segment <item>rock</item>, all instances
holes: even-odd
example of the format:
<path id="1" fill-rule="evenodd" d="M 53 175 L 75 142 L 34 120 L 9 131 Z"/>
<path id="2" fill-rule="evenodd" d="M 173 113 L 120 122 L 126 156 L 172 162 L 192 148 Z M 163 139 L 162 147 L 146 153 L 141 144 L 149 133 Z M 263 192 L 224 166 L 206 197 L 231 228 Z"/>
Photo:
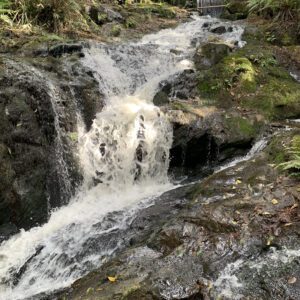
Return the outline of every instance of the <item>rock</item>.
<path id="1" fill-rule="evenodd" d="M 86 9 L 91 19 L 98 25 L 102 25 L 109 22 L 117 22 L 124 23 L 125 21 L 124 17 L 119 13 L 103 5 L 99 6 L 92 5 Z"/>
<path id="2" fill-rule="evenodd" d="M 299 194 L 292 194 L 289 188 L 295 184 L 290 178 L 278 186 L 278 171 L 269 165 L 268 150 L 258 154 L 252 159 L 238 164 L 215 174 L 197 183 L 168 192 L 168 197 L 164 196 L 151 207 L 152 213 L 156 205 L 162 205 L 163 213 L 167 197 L 177 199 L 183 197 L 187 199 L 176 213 L 161 218 L 158 225 L 155 218 L 153 223 L 148 225 L 143 242 L 139 239 L 133 241 L 130 247 L 124 250 L 101 267 L 76 282 L 66 291 L 57 295 L 69 299 L 118 299 L 216 299 L 221 296 L 225 299 L 232 299 L 235 294 L 244 299 L 279 299 L 292 296 L 297 299 L 299 292 L 298 280 L 300 273 L 298 251 L 284 250 L 283 245 L 290 249 L 299 249 L 298 224 L 299 207 L 293 206 Z M 268 201 L 276 195 L 285 195 L 289 198 L 280 207 Z M 285 227 L 281 222 L 284 211 L 289 213 L 295 224 Z M 107 279 L 108 273 L 120 277 L 112 285 Z M 274 228 L 280 227 L 282 231 L 277 231 L 276 237 L 273 236 Z M 87 288 L 92 288 L 92 293 L 87 295 Z M 137 225 L 133 220 L 132 227 Z M 291 214 L 291 206 L 295 211 Z M 235 284 L 231 285 L 233 277 Z"/>
<path id="3" fill-rule="evenodd" d="M 0 243 L 5 240 L 6 240 L 11 236 L 15 234 L 19 231 L 16 225 L 12 223 L 6 223 L 2 225 L 0 225 Z"/>
<path id="4" fill-rule="evenodd" d="M 23 56 L 20 60 L 16 57 L 5 60 L 0 65 L 0 204 L 0 227 L 0 234 L 5 238 L 15 230 L 6 230 L 7 226 L 29 229 L 33 226 L 42 224 L 48 220 L 49 207 L 54 208 L 66 204 L 72 196 L 82 179 L 78 163 L 77 150 L 77 124 L 77 113 L 79 108 L 87 128 L 90 127 L 97 112 L 101 111 L 103 104 L 103 97 L 100 93 L 98 83 L 93 76 L 93 73 L 81 64 L 77 55 L 61 58 L 60 54 L 56 57 L 49 56 L 35 64 L 35 60 Z M 59 123 L 60 137 L 57 141 L 57 120 Z M 59 162 L 62 158 L 66 166 L 62 168 Z M 68 51 L 72 51 L 81 48 L 72 46 Z M 61 147 L 60 154 L 57 154 L 57 147 Z M 57 51 L 61 51 L 65 47 L 59 46 Z M 62 155 L 59 159 L 56 155 Z"/>
<path id="5" fill-rule="evenodd" d="M 154 104 L 159 106 L 164 105 L 175 99 L 185 99 L 193 98 L 196 93 L 195 88 L 196 90 L 196 72 L 192 69 L 187 69 L 182 72 L 175 75 L 171 77 L 171 78 L 160 83 L 159 91 L 158 91 L 153 100 Z"/>
<path id="6" fill-rule="evenodd" d="M 231 20 L 236 20 L 245 19 L 248 17 L 249 11 L 247 6 L 247 2 L 244 0 L 231 0 L 225 8 L 224 12 L 222 13 L 221 17 L 224 18 Z"/>
<path id="7" fill-rule="evenodd" d="M 157 106 L 162 106 L 169 103 L 169 98 L 167 94 L 165 92 L 161 91 L 159 92 L 155 95 L 153 100 L 153 104 Z"/>
<path id="8" fill-rule="evenodd" d="M 197 173 L 200 177 L 202 172 L 205 174 L 217 163 L 230 159 L 236 156 L 244 155 L 246 151 L 250 148 L 253 141 L 260 131 L 262 123 L 253 116 L 248 119 L 244 119 L 236 112 L 227 113 L 214 109 L 201 108 L 197 105 L 187 104 L 180 104 L 175 111 L 169 110 L 167 114 L 174 127 L 174 134 L 173 143 L 171 151 L 171 170 L 176 174 L 189 173 L 190 176 Z"/>
<path id="9" fill-rule="evenodd" d="M 22 53 L 28 55 L 29 55 L 46 57 L 47 56 L 60 57 L 64 55 L 65 54 L 70 54 L 77 53 L 82 56 L 83 55 L 84 55 L 82 51 L 84 47 L 86 47 L 89 45 L 79 44 L 71 44 L 66 43 L 62 44 L 56 44 L 50 47 L 46 44 L 41 45 L 38 49 L 31 50 L 27 50 L 27 53 Z"/>
<path id="10" fill-rule="evenodd" d="M 227 31 L 226 27 L 222 25 L 221 26 L 217 26 L 210 29 L 210 30 L 212 33 L 221 34 L 219 35 L 226 33 Z"/>
<path id="11" fill-rule="evenodd" d="M 49 55 L 56 57 L 59 57 L 63 55 L 64 54 L 71 54 L 75 52 L 81 52 L 83 49 L 83 45 L 81 44 L 61 44 L 54 46 L 49 49 Z"/>
<path id="12" fill-rule="evenodd" d="M 232 45 L 229 45 L 220 41 L 221 42 L 210 42 L 200 47 L 198 47 L 194 56 L 194 60 L 196 68 L 200 70 L 204 69 L 208 69 L 219 62 L 232 51 L 233 47 Z"/>

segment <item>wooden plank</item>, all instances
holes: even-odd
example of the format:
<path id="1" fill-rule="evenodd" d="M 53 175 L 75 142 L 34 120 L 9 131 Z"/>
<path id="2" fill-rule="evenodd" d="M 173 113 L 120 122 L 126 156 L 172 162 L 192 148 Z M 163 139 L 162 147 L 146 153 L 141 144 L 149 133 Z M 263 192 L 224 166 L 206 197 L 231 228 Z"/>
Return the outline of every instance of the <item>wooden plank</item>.
<path id="1" fill-rule="evenodd" d="M 226 7 L 226 5 L 215 5 L 213 6 L 204 6 L 200 7 L 202 6 L 198 7 L 199 10 L 211 8 L 217 8 Z"/>

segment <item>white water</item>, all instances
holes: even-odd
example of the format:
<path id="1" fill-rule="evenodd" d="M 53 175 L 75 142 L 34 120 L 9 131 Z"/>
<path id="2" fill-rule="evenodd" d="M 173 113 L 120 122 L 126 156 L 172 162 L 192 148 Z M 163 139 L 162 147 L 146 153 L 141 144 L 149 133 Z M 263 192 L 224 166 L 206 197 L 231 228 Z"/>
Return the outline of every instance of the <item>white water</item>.
<path id="1" fill-rule="evenodd" d="M 0 246 L 0 300 L 25 299 L 44 292 L 50 292 L 69 285 L 92 269 L 100 266 L 104 261 L 125 243 L 117 232 L 125 229 L 130 225 L 133 215 L 151 199 L 172 188 L 167 176 L 170 149 L 172 141 L 172 129 L 164 115 L 151 102 L 160 81 L 174 74 L 192 66 L 190 59 L 195 50 L 191 45 L 192 39 L 197 38 L 202 42 L 208 40 L 213 34 L 202 30 L 203 22 L 217 22 L 208 18 L 196 18 L 192 22 L 184 24 L 175 29 L 164 30 L 156 34 L 146 36 L 140 42 L 116 46 L 95 45 L 86 51 L 83 63 L 94 71 L 101 90 L 106 96 L 106 108 L 96 118 L 90 131 L 86 132 L 82 125 L 79 131 L 79 152 L 85 180 L 81 190 L 68 205 L 54 212 L 46 224 L 18 234 Z M 223 38 L 230 42 L 240 41 L 243 29 L 235 26 L 233 32 L 224 34 Z M 178 54 L 170 53 L 172 49 L 179 50 Z"/>
<path id="2" fill-rule="evenodd" d="M 227 265 L 213 284 L 213 288 L 214 290 L 213 295 L 217 298 L 236 300 L 245 299 L 245 296 L 243 294 L 243 290 L 247 290 L 247 282 L 245 282 L 239 278 L 239 274 L 241 274 L 243 269 L 248 269 L 249 278 L 258 276 L 262 273 L 263 275 L 264 268 L 268 268 L 270 270 L 275 270 L 280 266 L 285 265 L 291 263 L 295 259 L 300 257 L 300 250 L 289 249 L 285 248 L 280 250 L 276 250 L 275 248 L 271 248 L 267 254 L 257 258 L 251 259 L 240 259 L 234 262 Z"/>

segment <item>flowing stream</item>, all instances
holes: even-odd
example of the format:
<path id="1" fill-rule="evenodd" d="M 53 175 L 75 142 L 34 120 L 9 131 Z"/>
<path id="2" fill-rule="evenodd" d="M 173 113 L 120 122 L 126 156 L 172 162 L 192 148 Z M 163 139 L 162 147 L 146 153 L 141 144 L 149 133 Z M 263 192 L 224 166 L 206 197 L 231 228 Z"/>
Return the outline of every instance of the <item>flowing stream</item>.
<path id="1" fill-rule="evenodd" d="M 40 293 L 48 293 L 68 286 L 91 270 L 98 267 L 124 245 L 124 241 L 116 235 L 118 231 L 128 227 L 135 213 L 147 205 L 148 201 L 175 187 L 168 179 L 169 153 L 172 142 L 172 127 L 162 112 L 151 103 L 160 82 L 179 72 L 193 67 L 191 59 L 195 51 L 195 44 L 203 43 L 213 36 L 203 24 L 207 22 L 214 24 L 222 24 L 216 19 L 195 17 L 192 21 L 181 25 L 174 29 L 168 29 L 146 36 L 140 42 L 115 45 L 94 44 L 86 50 L 82 63 L 92 70 L 99 83 L 99 87 L 106 98 L 106 108 L 96 116 L 91 129 L 87 132 L 83 125 L 79 124 L 79 143 L 78 150 L 85 182 L 69 204 L 53 212 L 47 224 L 21 232 L 0 245 L 0 300 L 38 299 Z M 225 40 L 233 43 L 240 42 L 243 28 L 224 23 L 227 26 L 231 26 L 231 30 L 221 36 Z"/>

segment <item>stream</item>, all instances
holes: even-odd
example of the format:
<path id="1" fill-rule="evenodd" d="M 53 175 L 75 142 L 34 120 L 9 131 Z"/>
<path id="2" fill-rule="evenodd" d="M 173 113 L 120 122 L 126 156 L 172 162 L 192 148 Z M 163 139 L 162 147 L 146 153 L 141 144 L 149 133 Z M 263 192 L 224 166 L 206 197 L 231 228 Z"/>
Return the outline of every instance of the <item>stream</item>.
<path id="1" fill-rule="evenodd" d="M 152 99 L 159 87 L 159 83 L 184 70 L 193 68 L 192 59 L 196 46 L 208 40 L 212 35 L 203 24 L 208 22 L 220 26 L 221 21 L 207 17 L 194 17 L 191 21 L 181 25 L 174 29 L 168 29 L 146 36 L 138 42 L 118 45 L 91 44 L 85 49 L 82 64 L 91 69 L 98 81 L 100 90 L 105 96 L 106 107 L 96 117 L 88 132 L 78 116 L 78 152 L 84 181 L 76 194 L 68 204 L 54 211 L 46 224 L 27 231 L 22 231 L 0 245 L 0 290 L 1 300 L 39 299 L 41 293 L 46 294 L 67 287 L 90 271 L 100 266 L 118 251 L 129 244 L 123 232 L 130 232 L 130 225 L 135 216 L 155 201 L 159 203 L 160 195 L 177 187 L 168 178 L 169 158 L 169 151 L 172 145 L 172 126 L 159 108 L 152 104 Z M 244 28 L 224 22 L 231 30 L 220 36 L 229 43 L 242 45 L 241 38 Z M 63 151 L 57 138 L 58 156 Z M 259 143 L 254 150 L 259 151 L 263 143 Z M 55 127 L 59 132 L 59 124 L 56 118 Z M 56 88 L 51 85 L 54 97 Z M 251 159 L 251 155 L 241 159 Z M 55 111 L 56 101 L 52 102 Z M 69 182 L 64 185 L 69 189 Z"/>

